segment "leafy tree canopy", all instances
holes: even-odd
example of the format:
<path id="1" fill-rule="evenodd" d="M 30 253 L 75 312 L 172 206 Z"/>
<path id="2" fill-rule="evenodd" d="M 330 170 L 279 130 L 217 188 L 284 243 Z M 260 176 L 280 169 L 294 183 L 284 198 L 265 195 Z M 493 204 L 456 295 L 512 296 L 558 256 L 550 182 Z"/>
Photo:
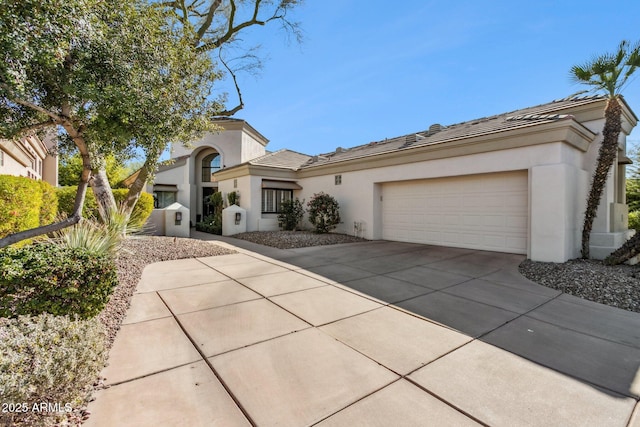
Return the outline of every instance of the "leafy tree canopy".
<path id="1" fill-rule="evenodd" d="M 220 102 L 209 100 L 213 84 L 219 75 L 209 58 L 192 50 L 169 13 L 162 9 L 138 0 L 121 1 L 77 0 L 28 0 L 24 1 L 0 0 L 0 47 L 5 57 L 0 66 L 0 113 L 4 119 L 0 124 L 3 135 L 12 136 L 25 131 L 50 126 L 70 127 L 83 135 L 96 153 L 113 153 L 131 151 L 137 147 L 154 152 L 169 140 L 189 140 L 209 126 L 209 119 L 221 109 Z M 74 132 L 66 131 L 67 142 L 72 142 Z"/>
<path id="2" fill-rule="evenodd" d="M 82 159 L 77 151 L 73 156 L 67 154 L 60 156 L 58 168 L 58 184 L 61 186 L 76 186 L 79 182 L 82 171 Z M 132 162 L 134 163 L 124 162 L 113 154 L 109 154 L 104 157 L 104 164 L 106 173 L 109 181 L 115 189 L 119 187 L 121 182 L 137 169 L 141 167 L 140 163 Z"/>
<path id="3" fill-rule="evenodd" d="M 180 0 L 166 2 L 151 0 L 0 0 L 0 133 L 0 137 L 15 137 L 53 127 L 57 129 L 63 148 L 77 148 L 83 162 L 74 215 L 64 226 L 78 221 L 85 192 L 90 179 L 94 182 L 93 191 L 104 213 L 115 204 L 105 171 L 105 155 L 128 156 L 141 152 L 146 155 L 144 171 L 132 186 L 126 205 L 132 208 L 159 156 L 169 142 L 184 143 L 199 138 L 204 131 L 215 129 L 211 119 L 221 115 L 232 115 L 244 106 L 233 66 L 223 59 L 221 48 L 239 41 L 237 35 L 247 27 L 264 25 L 272 21 L 280 21 L 285 27 L 296 28 L 286 17 L 286 12 L 301 2 L 296 0 Z M 240 104 L 231 110 L 225 109 L 225 95 L 214 92 L 214 85 L 226 72 L 232 74 Z M 13 236 L 12 242 L 0 241 L 0 247 L 38 234 Z M 40 232 L 56 231 L 51 228 Z"/>

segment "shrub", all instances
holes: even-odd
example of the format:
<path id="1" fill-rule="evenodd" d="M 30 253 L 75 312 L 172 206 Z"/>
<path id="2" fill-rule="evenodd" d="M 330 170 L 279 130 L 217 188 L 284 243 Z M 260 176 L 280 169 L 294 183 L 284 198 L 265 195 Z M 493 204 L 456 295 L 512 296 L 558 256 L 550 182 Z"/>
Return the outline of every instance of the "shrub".
<path id="1" fill-rule="evenodd" d="M 19 248 L 6 248 L 0 251 L 0 317 L 14 317 L 20 315 L 37 315 L 43 313 L 50 313 L 56 315 L 76 315 L 83 319 L 89 318 L 98 314 L 107 302 L 114 287 L 117 283 L 116 269 L 111 256 L 93 254 L 85 249 L 77 248 L 68 248 L 50 244 L 40 244 Z"/>
<path id="2" fill-rule="evenodd" d="M 134 227 L 141 228 L 146 223 L 154 208 L 153 195 L 148 193 L 141 193 L 139 198 L 136 203 L 131 214 L 128 226 L 130 228 Z M 113 191 L 116 202 L 121 203 L 125 200 L 129 190 L 127 189 L 117 189 Z"/>
<path id="3" fill-rule="evenodd" d="M 202 222 L 196 222 L 196 230 L 212 234 L 222 235 L 222 228 L 221 217 L 217 219 L 215 215 L 209 215 L 204 218 Z"/>
<path id="4" fill-rule="evenodd" d="M 239 193 L 236 191 L 232 191 L 227 194 L 227 198 L 229 206 L 234 205 L 239 206 L 239 198 L 240 200 Z"/>
<path id="5" fill-rule="evenodd" d="M 304 201 L 302 202 L 297 198 L 294 200 L 286 200 L 281 203 L 281 211 L 278 215 L 278 225 L 284 230 L 296 230 L 298 225 L 302 219 L 305 211 L 303 205 Z"/>
<path id="6" fill-rule="evenodd" d="M 629 212 L 628 217 L 628 228 L 630 229 L 634 229 L 640 232 L 640 211 L 636 210 L 637 211 L 633 211 Z"/>
<path id="7" fill-rule="evenodd" d="M 23 316 L 13 319 L 0 319 L 0 402 L 24 405 L 20 409 L 26 408 L 27 412 L 0 413 L 0 425 L 51 425 L 64 417 L 65 413 L 82 405 L 90 396 L 92 385 L 105 363 L 106 353 L 105 349 L 104 328 L 98 319 L 78 321 L 66 317 L 43 314 L 35 317 Z M 38 409 L 41 402 L 60 404 L 51 411 L 33 411 L 35 404 Z"/>
<path id="8" fill-rule="evenodd" d="M 55 233 L 55 239 L 52 240 L 54 244 L 70 248 L 82 248 L 93 254 L 106 255 L 113 255 L 120 246 L 123 239 L 123 230 L 126 229 L 126 223 L 123 227 L 120 221 L 117 225 L 112 225 L 116 221 L 112 221 L 113 217 L 111 217 L 109 225 L 102 224 L 92 220 L 84 219 L 79 223 Z"/>
<path id="9" fill-rule="evenodd" d="M 213 214 L 203 218 L 202 222 L 196 223 L 196 230 L 219 235 L 222 235 L 222 221 L 223 199 L 222 192 L 216 192 L 205 198 L 205 203 L 213 208 Z"/>
<path id="10" fill-rule="evenodd" d="M 141 227 L 147 220 L 153 209 L 153 196 L 148 193 L 141 193 L 139 198 L 132 212 L 130 223 L 131 225 Z M 58 211 L 62 214 L 72 215 L 77 191 L 77 186 L 71 187 L 62 187 L 57 189 L 58 202 L 59 206 Z M 86 195 L 82 213 L 84 218 L 93 219 L 100 219 L 97 203 L 94 195 L 91 189 L 88 189 Z M 123 203 L 128 193 L 129 189 L 112 189 L 114 198 L 118 204 Z"/>
<path id="11" fill-rule="evenodd" d="M 58 212 L 61 214 L 72 215 L 77 191 L 77 186 L 71 186 L 67 187 L 61 187 L 56 189 L 56 193 L 58 198 Z M 95 219 L 99 218 L 97 203 L 91 189 L 89 188 L 86 193 L 85 200 L 83 207 L 82 214 L 84 218 L 91 218 Z"/>
<path id="12" fill-rule="evenodd" d="M 28 178 L 5 175 L 0 175 L 0 210 L 0 238 L 21 231 L 30 229 L 53 222 L 57 211 L 57 199 L 53 187 L 46 182 L 33 180 Z"/>
<path id="13" fill-rule="evenodd" d="M 338 202 L 331 196 L 325 193 L 321 192 L 315 194 L 307 204 L 308 208 L 309 220 L 315 228 L 316 233 L 326 233 L 336 228 L 336 226 L 340 223 L 339 206 Z"/>
<path id="14" fill-rule="evenodd" d="M 39 225 L 45 225 L 53 223 L 58 213 L 58 200 L 56 194 L 56 188 L 45 181 L 38 181 L 42 191 L 42 204 L 39 217 Z"/>

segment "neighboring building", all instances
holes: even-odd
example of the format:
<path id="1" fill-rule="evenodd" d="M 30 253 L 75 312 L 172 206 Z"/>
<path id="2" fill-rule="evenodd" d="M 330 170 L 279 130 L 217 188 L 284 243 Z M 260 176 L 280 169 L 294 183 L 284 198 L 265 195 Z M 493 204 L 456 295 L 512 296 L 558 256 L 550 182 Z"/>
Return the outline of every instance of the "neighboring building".
<path id="1" fill-rule="evenodd" d="M 265 153 L 267 140 L 243 120 L 226 120 L 220 123 L 226 131 L 206 137 L 192 148 L 174 152 L 176 162 L 159 170 L 154 188 L 159 203 L 179 202 L 191 208 L 192 222 L 208 214 L 202 198 L 214 191 L 240 191 L 240 206 L 247 209 L 247 231 L 277 229 L 277 213 L 281 201 L 294 197 L 308 200 L 317 192 L 324 191 L 339 200 L 343 222 L 336 231 L 368 238 L 451 246 L 523 254 L 534 260 L 560 262 L 579 256 L 581 228 L 586 197 L 602 137 L 606 99 L 598 96 L 566 98 L 535 107 L 447 126 L 433 125 L 427 130 L 350 148 L 338 148 L 333 152 L 313 157 L 287 150 Z M 626 137 L 637 123 L 637 118 L 623 100 L 622 132 L 620 138 L 617 164 L 610 173 L 592 233 L 591 254 L 601 259 L 630 237 L 625 200 Z"/>
<path id="2" fill-rule="evenodd" d="M 15 140 L 0 139 L 0 174 L 19 176 L 23 176 L 38 180 L 43 180 L 57 187 L 58 179 L 58 158 L 55 152 L 56 142 L 55 137 L 46 138 L 42 140 L 35 135 Z"/>

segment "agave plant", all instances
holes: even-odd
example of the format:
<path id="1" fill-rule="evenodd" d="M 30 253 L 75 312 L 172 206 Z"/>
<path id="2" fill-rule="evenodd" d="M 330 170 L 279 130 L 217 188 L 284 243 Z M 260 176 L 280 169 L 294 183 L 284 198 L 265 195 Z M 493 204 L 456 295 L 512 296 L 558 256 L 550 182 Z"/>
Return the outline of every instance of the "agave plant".
<path id="1" fill-rule="evenodd" d="M 72 227 L 64 229 L 55 233 L 53 242 L 60 245 L 77 248 L 84 248 L 91 252 L 101 254 L 115 254 L 120 247 L 123 240 L 128 233 L 135 233 L 140 231 L 142 227 L 131 225 L 136 223 L 135 218 L 128 217 L 125 207 L 121 206 L 116 209 L 111 210 L 107 216 L 106 222 L 99 222 L 89 219 L 84 219 Z"/>

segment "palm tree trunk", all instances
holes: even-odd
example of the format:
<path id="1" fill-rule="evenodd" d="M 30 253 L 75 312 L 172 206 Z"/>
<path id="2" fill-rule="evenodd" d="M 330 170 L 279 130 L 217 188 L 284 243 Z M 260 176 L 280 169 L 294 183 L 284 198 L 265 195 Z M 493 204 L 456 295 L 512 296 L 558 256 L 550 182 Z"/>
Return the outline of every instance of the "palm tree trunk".
<path id="1" fill-rule="evenodd" d="M 632 238 L 626 241 L 623 245 L 608 256 L 604 261 L 605 264 L 610 265 L 615 265 L 620 264 L 639 254 L 640 254 L 640 233 L 636 233 Z"/>
<path id="2" fill-rule="evenodd" d="M 621 129 L 621 117 L 622 109 L 616 96 L 609 98 L 605 111 L 605 123 L 603 133 L 603 140 L 599 152 L 596 168 L 593 175 L 590 192 L 587 201 L 582 234 L 582 258 L 588 259 L 590 254 L 589 249 L 590 236 L 597 209 L 599 205 L 607 179 L 609 171 L 616 158 L 618 146 L 618 139 Z"/>

